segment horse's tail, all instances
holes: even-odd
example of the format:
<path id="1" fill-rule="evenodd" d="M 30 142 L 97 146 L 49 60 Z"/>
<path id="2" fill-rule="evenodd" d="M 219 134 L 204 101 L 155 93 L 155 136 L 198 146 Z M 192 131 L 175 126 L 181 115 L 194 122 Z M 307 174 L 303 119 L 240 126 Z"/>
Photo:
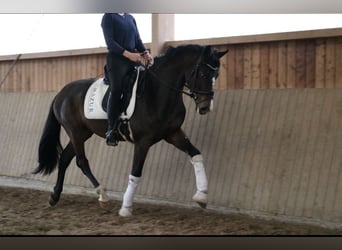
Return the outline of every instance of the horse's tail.
<path id="1" fill-rule="evenodd" d="M 42 173 L 43 175 L 47 175 L 51 174 L 56 167 L 61 153 L 62 151 L 62 147 L 60 141 L 60 134 L 61 126 L 56 117 L 54 113 L 53 108 L 54 100 L 50 107 L 49 113 L 44 127 L 43 133 L 41 137 L 39 145 L 38 160 L 39 164 L 33 172 L 33 174 Z"/>

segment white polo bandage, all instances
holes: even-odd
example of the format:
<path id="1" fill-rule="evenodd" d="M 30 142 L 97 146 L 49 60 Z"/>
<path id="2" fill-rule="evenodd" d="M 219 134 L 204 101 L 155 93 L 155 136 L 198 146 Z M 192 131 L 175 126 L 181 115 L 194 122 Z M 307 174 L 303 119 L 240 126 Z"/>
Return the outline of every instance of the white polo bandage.
<path id="1" fill-rule="evenodd" d="M 208 183 L 203 162 L 203 158 L 202 155 L 195 155 L 195 156 L 191 158 L 191 162 L 193 165 L 195 173 L 196 179 L 196 186 L 198 191 L 207 193 L 206 192 L 208 191 Z"/>
<path id="2" fill-rule="evenodd" d="M 129 175 L 129 178 L 128 185 L 123 198 L 123 204 L 122 206 L 127 208 L 132 207 L 133 203 L 134 195 L 137 187 L 140 181 L 140 177 L 136 177 L 132 175 Z"/>

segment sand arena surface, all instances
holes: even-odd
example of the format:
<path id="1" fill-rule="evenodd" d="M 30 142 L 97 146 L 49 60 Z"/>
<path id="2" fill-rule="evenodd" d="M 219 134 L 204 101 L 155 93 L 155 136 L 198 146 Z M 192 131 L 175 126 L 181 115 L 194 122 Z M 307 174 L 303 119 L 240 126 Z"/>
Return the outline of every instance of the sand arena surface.
<path id="1" fill-rule="evenodd" d="M 7 235 L 342 235 L 342 229 L 328 229 L 315 226 L 257 219 L 244 215 L 231 215 L 223 214 L 198 208 L 181 208 L 169 206 L 145 204 L 137 202 L 134 206 L 134 217 L 122 218 L 117 215 L 122 201 L 111 200 L 111 208 L 109 212 L 100 208 L 96 198 L 90 196 L 62 194 L 60 202 L 54 207 L 48 205 L 49 192 L 40 191 L 28 189 L 7 187 L 0 187 L 0 235 Z"/>

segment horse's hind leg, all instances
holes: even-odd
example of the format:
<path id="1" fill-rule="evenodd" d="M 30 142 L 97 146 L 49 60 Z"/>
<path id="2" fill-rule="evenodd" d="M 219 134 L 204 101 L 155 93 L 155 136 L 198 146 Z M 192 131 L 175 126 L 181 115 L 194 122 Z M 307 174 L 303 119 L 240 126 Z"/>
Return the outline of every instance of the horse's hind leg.
<path id="1" fill-rule="evenodd" d="M 74 143 L 74 147 L 76 155 L 76 162 L 77 166 L 81 169 L 83 173 L 91 182 L 96 190 L 96 191 L 99 196 L 99 201 L 101 208 L 103 208 L 109 210 L 110 206 L 109 203 L 109 199 L 103 188 L 97 180 L 93 174 L 90 168 L 88 160 L 85 155 L 85 153 L 84 144 L 85 140 L 80 140 L 82 141 L 78 141 L 78 143 Z"/>
<path id="2" fill-rule="evenodd" d="M 191 158 L 190 162 L 191 162 L 194 168 L 196 180 L 197 193 L 196 191 L 195 195 L 191 198 L 195 201 L 203 208 L 205 208 L 207 203 L 208 183 L 203 161 L 203 158 L 200 152 L 197 148 L 193 146 L 187 137 L 181 129 L 180 129 L 166 138 L 165 139 L 167 142 L 172 144 L 179 149 L 187 153 Z"/>
<path id="3" fill-rule="evenodd" d="M 59 160 L 58 173 L 57 179 L 56 183 L 54 187 L 54 191 L 51 195 L 49 200 L 49 204 L 52 206 L 56 205 L 60 198 L 60 196 L 63 190 L 63 186 L 64 182 L 65 174 L 67 168 L 70 164 L 71 161 L 75 155 L 72 144 L 69 142 L 68 144 L 62 152 Z"/>

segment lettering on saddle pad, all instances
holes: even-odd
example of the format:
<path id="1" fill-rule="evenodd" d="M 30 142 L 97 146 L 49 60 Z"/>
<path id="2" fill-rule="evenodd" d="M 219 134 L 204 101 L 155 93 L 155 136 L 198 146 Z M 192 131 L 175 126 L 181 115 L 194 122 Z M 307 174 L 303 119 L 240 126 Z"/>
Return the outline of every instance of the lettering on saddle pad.
<path id="1" fill-rule="evenodd" d="M 109 87 L 110 86 L 104 84 L 103 79 L 104 78 L 99 78 L 101 79 L 96 80 L 89 88 L 86 95 L 84 103 L 84 113 L 86 118 L 89 119 L 107 119 L 107 114 L 103 109 L 101 104 L 102 102 L 103 97 L 108 89 Z"/>

